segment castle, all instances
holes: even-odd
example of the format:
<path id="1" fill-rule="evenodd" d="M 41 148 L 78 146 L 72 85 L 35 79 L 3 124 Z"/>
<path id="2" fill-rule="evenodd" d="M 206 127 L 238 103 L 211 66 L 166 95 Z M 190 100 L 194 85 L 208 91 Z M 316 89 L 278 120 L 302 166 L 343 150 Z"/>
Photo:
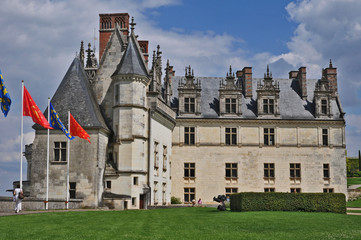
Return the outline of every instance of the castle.
<path id="1" fill-rule="evenodd" d="M 323 70 L 320 79 L 306 79 L 306 66 L 290 72 L 288 79 L 274 79 L 267 66 L 264 78 L 258 79 L 252 77 L 252 67 L 246 67 L 234 73 L 231 67 L 225 70 L 225 77 L 196 77 L 191 66 L 186 67 L 184 76 L 176 76 L 173 67 L 166 61 L 164 78 L 161 53 L 159 45 L 149 62 L 148 41 L 139 40 L 135 32 L 135 24 L 127 13 L 100 14 L 99 31 L 99 65 L 90 44 L 85 52 L 82 41 L 79 55 L 75 58 L 53 97 L 50 101 L 66 125 L 68 109 L 90 136 L 91 143 L 77 138 L 67 146 L 67 137 L 59 130 L 50 130 L 49 199 L 66 199 L 66 171 L 68 162 L 70 170 L 69 191 L 71 200 L 81 199 L 83 206 L 95 207 L 104 206 L 120 209 L 141 209 L 153 205 L 169 205 L 173 195 L 188 204 L 194 199 L 202 198 L 203 202 L 212 202 L 213 196 L 247 191 L 262 192 L 347 192 L 346 183 L 345 119 L 337 90 L 337 72 L 330 61 L 329 66 Z M 47 130 L 38 125 L 33 125 L 36 132 L 34 142 L 26 147 L 25 155 L 28 163 L 29 196 L 45 199 L 46 158 Z M 66 157 L 66 149 L 70 147 L 70 158 Z"/>

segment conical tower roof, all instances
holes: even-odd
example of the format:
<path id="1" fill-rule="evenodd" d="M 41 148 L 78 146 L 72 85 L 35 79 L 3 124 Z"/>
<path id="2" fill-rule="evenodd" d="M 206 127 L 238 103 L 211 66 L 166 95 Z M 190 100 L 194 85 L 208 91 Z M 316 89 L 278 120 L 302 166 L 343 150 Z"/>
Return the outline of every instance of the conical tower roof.
<path id="1" fill-rule="evenodd" d="M 136 42 L 136 40 L 134 34 L 132 33 L 129 38 L 129 42 L 128 43 L 127 48 L 121 60 L 112 76 L 119 75 L 135 74 L 136 75 L 144 76 L 148 77 L 148 72 L 140 51 L 140 50 Z"/>
<path id="2" fill-rule="evenodd" d="M 53 106 L 57 112 L 63 124 L 66 124 L 68 119 L 67 112 L 69 111 L 80 125 L 84 128 L 101 128 L 108 129 L 98 104 L 97 103 L 92 89 L 79 59 L 75 58 L 51 100 Z M 47 119 L 47 109 L 44 114 Z"/>

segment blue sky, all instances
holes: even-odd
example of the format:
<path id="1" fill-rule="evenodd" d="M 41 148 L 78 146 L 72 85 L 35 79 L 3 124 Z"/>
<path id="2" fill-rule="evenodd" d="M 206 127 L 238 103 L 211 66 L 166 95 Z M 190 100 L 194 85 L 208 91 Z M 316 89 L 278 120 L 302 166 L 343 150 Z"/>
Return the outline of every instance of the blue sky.
<path id="1" fill-rule="evenodd" d="M 361 141 L 361 83 L 360 79 L 361 73 L 361 0 L 301 0 L 297 1 L 275 0 L 230 0 L 226 1 L 204 0 L 193 1 L 187 0 L 56 0 L 3 0 L 0 9 L 1 36 L 0 41 L 0 68 L 13 102 L 11 110 L 7 118 L 0 116 L 1 137 L 0 142 L 0 195 L 6 195 L 5 190 L 11 188 L 12 181 L 19 179 L 20 153 L 20 124 L 21 80 L 25 80 L 25 85 L 41 110 L 45 110 L 48 97 L 52 97 L 79 49 L 81 40 L 93 43 L 94 28 L 98 34 L 99 13 L 127 12 L 134 17 L 137 24 L 135 30 L 140 40 L 145 39 L 150 41 L 150 53 L 160 43 L 164 61 L 169 58 L 176 71 L 176 75 L 182 75 L 185 66 L 191 65 L 197 76 L 215 76 L 224 77 L 230 65 L 235 70 L 248 66 L 253 67 L 254 77 L 262 77 L 268 63 L 275 78 L 287 78 L 289 70 L 296 70 L 302 66 L 307 66 L 307 78 L 321 78 L 321 68 L 327 67 L 330 57 L 337 68 L 339 93 L 346 116 L 346 139 L 348 155 L 356 157 Z M 31 118 L 24 118 L 24 144 L 32 143 L 34 136 Z M 24 168 L 24 180 L 27 174 Z"/>

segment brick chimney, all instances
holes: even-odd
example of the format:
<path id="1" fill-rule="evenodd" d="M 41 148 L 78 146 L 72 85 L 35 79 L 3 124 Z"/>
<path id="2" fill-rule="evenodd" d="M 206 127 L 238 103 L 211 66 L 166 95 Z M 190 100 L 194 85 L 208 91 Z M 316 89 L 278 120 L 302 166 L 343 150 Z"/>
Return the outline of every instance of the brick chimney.
<path id="1" fill-rule="evenodd" d="M 149 56 L 148 51 L 148 47 L 149 41 L 145 40 L 138 40 L 138 42 L 144 57 L 147 65 L 148 63 L 148 58 Z"/>
<path id="2" fill-rule="evenodd" d="M 336 97 L 337 93 L 337 68 L 335 68 L 332 66 L 332 62 L 330 58 L 330 60 L 329 67 L 324 69 L 322 74 L 329 83 L 329 87 L 332 92 L 332 96 L 333 98 Z"/>
<path id="3" fill-rule="evenodd" d="M 241 80 L 242 84 L 242 87 L 244 95 L 247 98 L 252 98 L 252 67 L 245 67 L 241 70 L 243 71 L 237 71 L 236 73 L 237 79 Z"/>
<path id="4" fill-rule="evenodd" d="M 99 14 L 99 60 L 101 60 L 104 51 L 111 35 L 116 25 L 117 24 L 124 35 L 128 35 L 129 33 L 129 14 L 127 13 L 113 13 L 111 14 Z"/>

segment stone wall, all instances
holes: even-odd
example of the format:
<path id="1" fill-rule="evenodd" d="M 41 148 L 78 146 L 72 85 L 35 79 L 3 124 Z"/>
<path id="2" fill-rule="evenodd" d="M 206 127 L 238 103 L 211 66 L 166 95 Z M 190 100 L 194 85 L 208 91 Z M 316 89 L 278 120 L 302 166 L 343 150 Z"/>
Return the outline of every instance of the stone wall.
<path id="1" fill-rule="evenodd" d="M 25 198 L 22 203 L 22 209 L 23 211 L 32 210 L 45 210 L 45 206 L 44 199 L 32 198 Z M 14 211 L 15 206 L 15 202 L 13 202 L 13 198 L 11 197 L 0 197 L 0 212 L 10 212 Z M 49 199 L 48 207 L 49 211 L 51 209 L 66 209 L 66 207 L 64 199 Z M 68 205 L 70 210 L 71 209 L 78 209 L 82 207 L 84 202 L 80 199 L 71 199 Z"/>

